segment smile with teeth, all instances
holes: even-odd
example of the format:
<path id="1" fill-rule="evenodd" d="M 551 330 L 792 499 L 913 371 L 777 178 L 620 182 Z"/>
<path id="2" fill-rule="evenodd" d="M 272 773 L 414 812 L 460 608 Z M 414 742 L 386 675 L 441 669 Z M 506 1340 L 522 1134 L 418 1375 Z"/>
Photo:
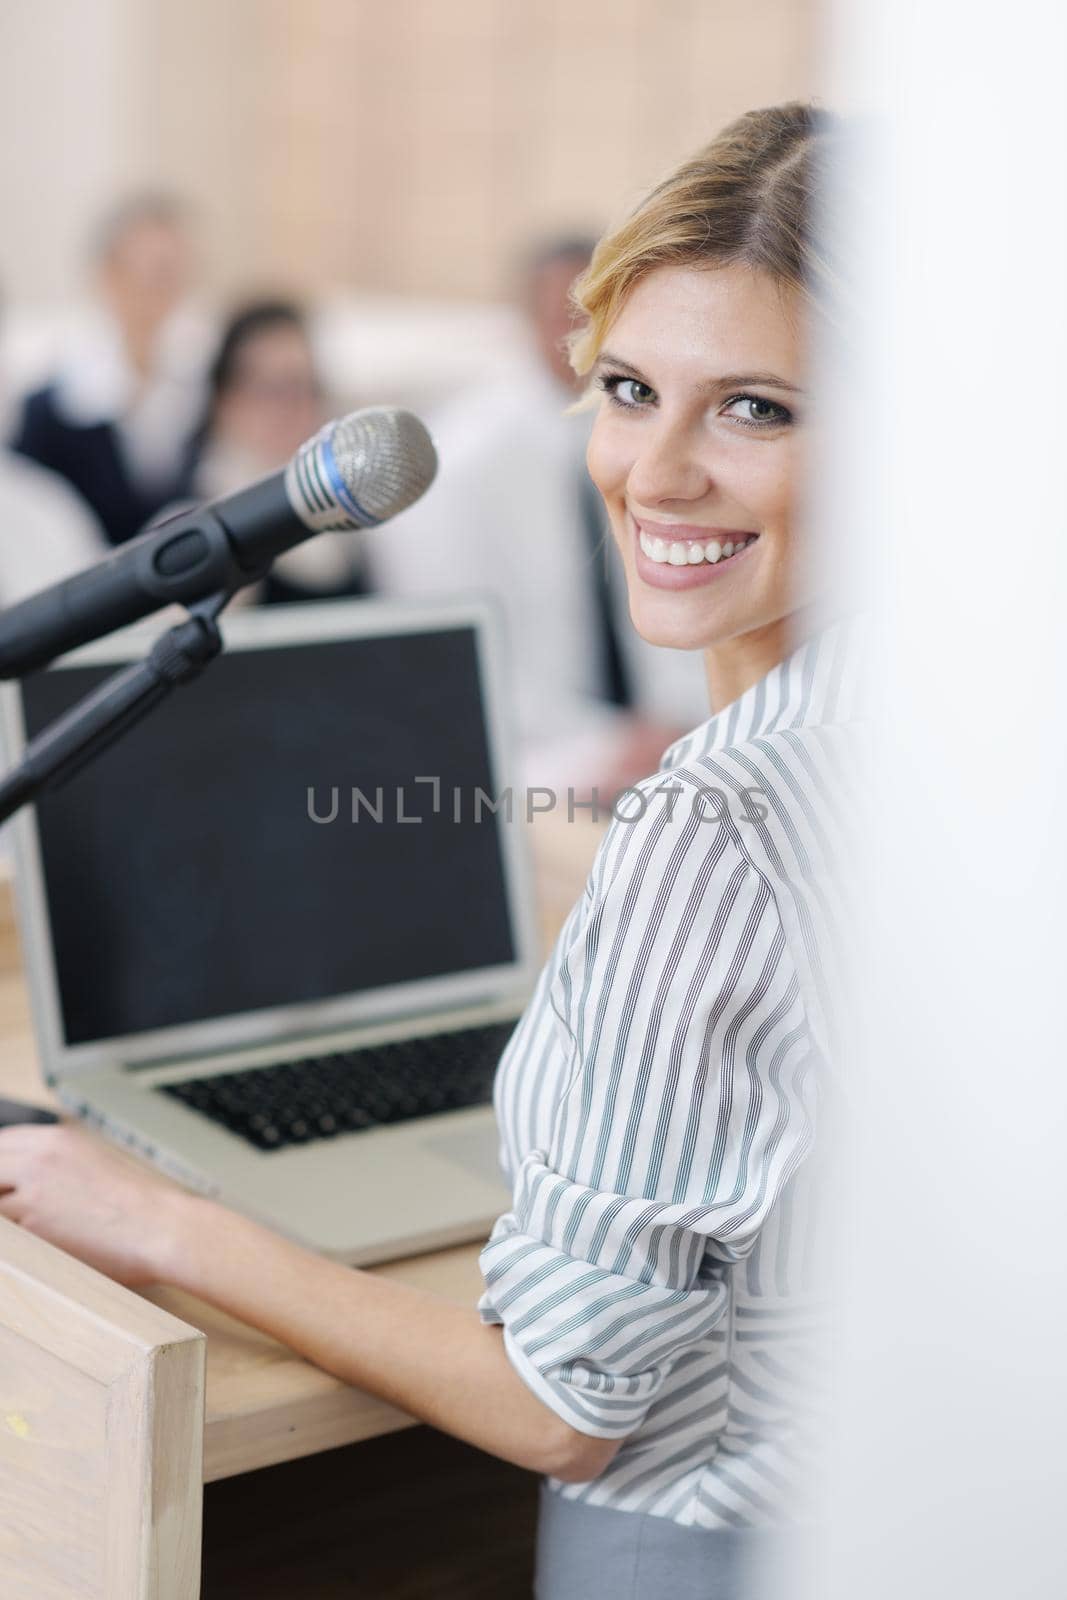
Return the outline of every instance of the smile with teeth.
<path id="1" fill-rule="evenodd" d="M 658 564 L 678 566 L 695 565 L 704 562 L 714 564 L 739 553 L 758 538 L 757 533 L 739 539 L 735 542 L 712 539 L 705 543 L 697 540 L 677 538 L 668 540 L 653 537 L 641 530 L 639 537 L 640 548 L 647 557 Z"/>

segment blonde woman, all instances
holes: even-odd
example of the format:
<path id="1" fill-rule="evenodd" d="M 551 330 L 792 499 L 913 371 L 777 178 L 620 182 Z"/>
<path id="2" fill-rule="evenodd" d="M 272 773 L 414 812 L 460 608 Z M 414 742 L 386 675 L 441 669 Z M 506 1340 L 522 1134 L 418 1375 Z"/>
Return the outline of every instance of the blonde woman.
<path id="1" fill-rule="evenodd" d="M 808 409 L 807 342 L 821 269 L 810 244 L 813 177 L 827 130 L 809 107 L 789 105 L 747 114 L 654 191 L 623 226 L 602 240 L 577 292 L 586 319 L 572 358 L 600 398 L 587 460 L 625 562 L 634 625 L 652 643 L 704 652 L 712 713 L 624 803 L 497 1071 L 496 1106 L 514 1200 L 481 1253 L 485 1290 L 478 1307 L 461 1307 L 322 1259 L 114 1157 L 74 1130 L 12 1129 L 0 1134 L 0 1211 L 129 1283 L 173 1282 L 263 1329 L 346 1381 L 387 1398 L 422 1420 L 543 1476 L 536 1593 L 544 1600 L 748 1595 L 742 1560 L 796 1513 L 795 1486 L 805 1475 L 790 1381 L 803 1374 L 810 1254 L 809 1194 L 816 1097 L 837 1048 L 834 994 L 841 911 L 834 879 L 836 784 L 850 773 L 859 736 L 857 629 L 834 608 L 798 522 Z"/>

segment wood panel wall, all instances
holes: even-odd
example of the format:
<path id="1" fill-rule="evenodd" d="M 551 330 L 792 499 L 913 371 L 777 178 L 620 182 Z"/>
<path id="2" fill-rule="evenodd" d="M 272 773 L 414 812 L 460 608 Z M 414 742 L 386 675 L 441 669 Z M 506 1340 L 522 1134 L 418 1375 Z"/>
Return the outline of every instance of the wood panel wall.
<path id="1" fill-rule="evenodd" d="M 495 296 L 506 292 L 515 252 L 532 236 L 561 228 L 599 228 L 633 201 L 645 185 L 746 107 L 813 92 L 813 0 L 763 0 L 755 7 L 728 0 L 391 0 L 158 0 L 155 52 L 159 88 L 156 157 L 163 176 L 202 198 L 216 242 L 214 270 L 224 284 L 282 280 L 301 291 L 325 285 L 432 295 Z"/>
<path id="2" fill-rule="evenodd" d="M 816 82 L 816 0 L 410 0 L 5 0 L 0 9 L 0 281 L 13 305 L 56 302 L 82 286 L 84 234 L 103 206 L 136 185 L 169 185 L 192 197 L 202 212 L 208 284 L 226 292 L 280 285 L 299 291 L 343 288 L 468 297 L 503 295 L 516 251 L 533 236 L 559 228 L 602 227 L 669 166 L 742 109 L 812 92 Z"/>

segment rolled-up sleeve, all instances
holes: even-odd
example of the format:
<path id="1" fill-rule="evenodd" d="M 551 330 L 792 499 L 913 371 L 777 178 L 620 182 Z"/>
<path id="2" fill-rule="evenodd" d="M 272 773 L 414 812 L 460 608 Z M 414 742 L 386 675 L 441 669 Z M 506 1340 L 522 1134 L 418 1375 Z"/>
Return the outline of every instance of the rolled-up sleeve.
<path id="1" fill-rule="evenodd" d="M 485 1289 L 478 1306 L 483 1321 L 502 1325 L 507 1355 L 530 1388 L 574 1429 L 597 1437 L 624 1437 L 638 1428 L 674 1362 L 713 1331 L 727 1310 L 727 1269 L 752 1249 L 769 1211 L 813 1143 L 816 1051 L 806 1020 L 800 984 L 770 880 L 750 858 L 733 824 L 709 827 L 681 808 L 651 812 L 625 834 L 609 834 L 581 916 L 571 918 L 515 1043 L 546 1082 L 562 1085 L 541 1125 L 549 1136 L 518 1162 L 511 1209 L 499 1218 L 480 1257 Z M 555 1074 L 545 1073 L 545 1054 L 553 1054 Z"/>

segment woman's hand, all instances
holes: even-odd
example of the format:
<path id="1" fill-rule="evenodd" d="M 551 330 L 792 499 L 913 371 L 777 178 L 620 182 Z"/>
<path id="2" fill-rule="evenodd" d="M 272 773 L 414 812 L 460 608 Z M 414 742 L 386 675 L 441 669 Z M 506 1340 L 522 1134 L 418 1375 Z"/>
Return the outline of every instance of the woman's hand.
<path id="1" fill-rule="evenodd" d="M 76 1127 L 14 1126 L 0 1130 L 0 1212 L 130 1287 L 161 1281 L 172 1283 L 260 1329 L 349 1384 L 359 1386 L 439 1428 L 528 1469 L 580 1482 L 602 1471 L 620 1442 L 580 1435 L 538 1399 L 510 1364 L 499 1327 L 483 1325 L 474 1307 L 456 1304 L 397 1282 L 356 1271 L 316 1255 L 212 1201 L 188 1193 Z"/>
<path id="2" fill-rule="evenodd" d="M 50 1126 L 19 1125 L 0 1129 L 0 1213 L 131 1288 L 162 1280 L 184 1199 L 184 1191 L 88 1133 L 70 1125 Z"/>

